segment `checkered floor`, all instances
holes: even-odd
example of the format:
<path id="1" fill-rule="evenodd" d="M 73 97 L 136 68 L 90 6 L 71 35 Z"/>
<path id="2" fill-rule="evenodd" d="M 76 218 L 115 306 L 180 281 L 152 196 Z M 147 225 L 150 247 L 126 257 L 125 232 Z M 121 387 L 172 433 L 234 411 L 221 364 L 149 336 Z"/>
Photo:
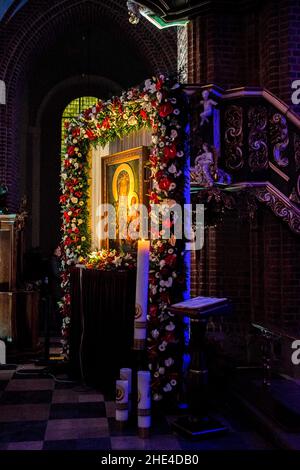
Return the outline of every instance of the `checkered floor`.
<path id="1" fill-rule="evenodd" d="M 172 416 L 161 416 L 154 419 L 152 437 L 146 440 L 138 439 L 134 424 L 122 432 L 117 428 L 114 418 L 114 402 L 105 400 L 102 394 L 95 390 L 86 388 L 79 384 L 57 382 L 52 378 L 43 374 L 31 363 L 23 366 L 1 368 L 0 373 L 0 450 L 161 450 L 200 450 L 204 449 L 217 450 L 270 449 L 271 445 L 256 433 L 248 424 L 242 423 L 232 416 L 222 416 L 222 421 L 228 425 L 229 431 L 227 435 L 203 441 L 193 442 L 174 434 L 171 429 Z"/>

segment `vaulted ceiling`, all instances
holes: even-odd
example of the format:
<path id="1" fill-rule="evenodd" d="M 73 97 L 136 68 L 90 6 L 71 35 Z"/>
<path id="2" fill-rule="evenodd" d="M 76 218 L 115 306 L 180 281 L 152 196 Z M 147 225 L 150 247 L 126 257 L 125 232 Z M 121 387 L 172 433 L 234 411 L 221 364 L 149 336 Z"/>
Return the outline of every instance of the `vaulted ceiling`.
<path id="1" fill-rule="evenodd" d="M 185 18 L 193 16 L 201 11 L 206 6 L 213 2 L 210 0 L 201 0 L 203 1 L 195 0 L 142 0 L 138 2 L 151 10 L 166 21 Z M 0 21 L 5 18 L 7 20 L 13 17 L 29 0 L 2 0 L 0 3 Z M 123 1 L 126 3 L 126 0 Z"/>

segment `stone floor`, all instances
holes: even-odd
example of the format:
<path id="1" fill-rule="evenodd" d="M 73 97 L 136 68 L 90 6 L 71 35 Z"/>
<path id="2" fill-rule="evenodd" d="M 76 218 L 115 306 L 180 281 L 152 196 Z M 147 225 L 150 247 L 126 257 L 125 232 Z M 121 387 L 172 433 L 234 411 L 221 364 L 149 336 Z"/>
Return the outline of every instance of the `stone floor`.
<path id="1" fill-rule="evenodd" d="M 121 433 L 118 429 L 114 418 L 115 409 L 114 402 L 107 400 L 99 391 L 85 387 L 79 384 L 58 381 L 43 372 L 33 364 L 16 366 L 2 366 L 0 370 L 0 450 L 196 450 L 251 450 L 272 449 L 272 445 L 259 435 L 252 425 L 242 420 L 240 416 L 234 416 L 231 411 L 222 412 L 221 421 L 228 426 L 229 431 L 226 435 L 195 442 L 184 438 L 172 432 L 171 424 L 175 416 L 161 416 L 154 419 L 151 439 L 145 440 L 139 439 L 136 432 L 136 428 L 133 424 Z"/>

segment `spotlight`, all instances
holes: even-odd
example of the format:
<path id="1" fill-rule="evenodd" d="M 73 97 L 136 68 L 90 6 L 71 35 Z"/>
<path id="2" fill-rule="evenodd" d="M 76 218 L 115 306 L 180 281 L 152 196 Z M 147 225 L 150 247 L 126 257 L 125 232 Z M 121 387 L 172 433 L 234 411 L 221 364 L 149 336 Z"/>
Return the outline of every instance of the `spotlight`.
<path id="1" fill-rule="evenodd" d="M 127 5 L 129 18 L 129 22 L 134 25 L 138 24 L 140 20 L 140 7 L 136 2 L 129 0 L 131 1 L 127 1 Z"/>

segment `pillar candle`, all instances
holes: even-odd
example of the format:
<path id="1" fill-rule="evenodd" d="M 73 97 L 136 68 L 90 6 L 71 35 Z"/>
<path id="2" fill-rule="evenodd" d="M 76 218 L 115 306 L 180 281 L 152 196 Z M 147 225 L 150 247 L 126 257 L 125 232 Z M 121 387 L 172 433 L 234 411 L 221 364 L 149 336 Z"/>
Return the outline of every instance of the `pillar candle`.
<path id="1" fill-rule="evenodd" d="M 0 340 L 0 364 L 6 364 L 6 346 L 4 341 Z"/>
<path id="2" fill-rule="evenodd" d="M 151 375 L 149 371 L 138 371 L 138 425 L 138 433 L 140 437 L 148 437 L 149 435 L 151 424 L 151 391 L 150 387 L 151 383 Z"/>
<path id="3" fill-rule="evenodd" d="M 148 304 L 148 291 L 149 269 L 150 240 L 138 240 L 137 265 L 136 292 L 135 312 L 134 333 L 134 349 L 139 350 L 145 349 L 146 343 L 147 312 Z"/>
<path id="4" fill-rule="evenodd" d="M 124 422 L 128 420 L 128 381 L 126 380 L 117 380 L 116 383 L 116 420 L 120 422 Z"/>
<path id="5" fill-rule="evenodd" d="M 128 368 L 121 368 L 120 371 L 120 379 L 123 380 L 128 381 L 128 406 L 129 414 L 131 411 L 131 405 L 132 395 L 131 397 L 132 391 L 132 369 Z"/>

